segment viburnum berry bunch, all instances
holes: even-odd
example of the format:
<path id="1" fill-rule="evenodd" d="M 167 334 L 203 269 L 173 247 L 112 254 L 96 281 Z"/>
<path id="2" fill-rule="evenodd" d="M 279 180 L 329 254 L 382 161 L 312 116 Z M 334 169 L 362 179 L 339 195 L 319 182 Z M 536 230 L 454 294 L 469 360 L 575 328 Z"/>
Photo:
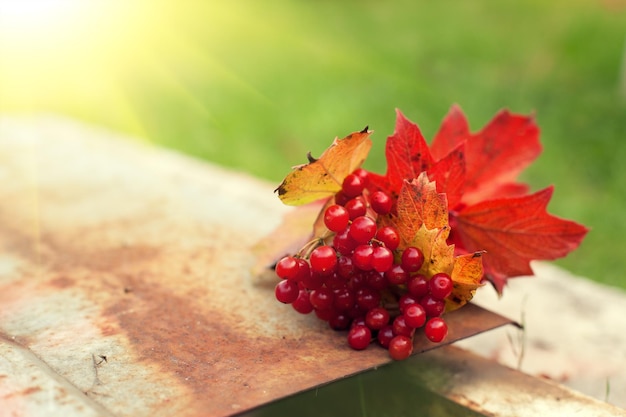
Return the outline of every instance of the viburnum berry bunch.
<path id="1" fill-rule="evenodd" d="M 294 253 L 283 257 L 274 266 L 280 280 L 275 287 L 275 298 L 303 314 L 313 313 L 335 330 L 347 330 L 347 344 L 355 350 L 365 349 L 374 341 L 386 348 L 393 359 L 404 359 L 412 354 L 414 333 L 421 330 L 431 342 L 441 342 L 446 338 L 448 327 L 442 315 L 465 305 L 484 281 L 491 281 L 500 293 L 509 277 L 533 274 L 528 263 L 534 259 L 553 259 L 566 254 L 579 245 L 588 230 L 579 224 L 547 214 L 545 208 L 551 196 L 551 188 L 529 195 L 526 185 L 515 182 L 517 175 L 539 154 L 538 131 L 532 119 L 503 112 L 478 134 L 470 135 L 464 115 L 454 106 L 429 149 L 417 127 L 399 113 L 395 133 L 386 141 L 387 173 L 383 176 L 360 168 L 371 147 L 368 128 L 336 141 L 317 159 L 308 155 L 309 163 L 295 168 L 277 189 L 282 202 L 292 205 L 317 205 L 320 209 L 309 241 Z"/>

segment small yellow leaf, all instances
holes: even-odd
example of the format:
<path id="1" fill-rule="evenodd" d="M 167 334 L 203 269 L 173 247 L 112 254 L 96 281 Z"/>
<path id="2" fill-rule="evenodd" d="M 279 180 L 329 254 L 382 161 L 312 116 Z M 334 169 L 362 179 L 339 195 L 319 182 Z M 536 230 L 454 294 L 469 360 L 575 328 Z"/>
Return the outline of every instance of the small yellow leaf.
<path id="1" fill-rule="evenodd" d="M 453 289 L 452 293 L 446 300 L 446 311 L 450 311 L 458 309 L 470 301 L 473 297 L 477 288 L 482 285 L 481 281 L 483 276 L 482 256 L 485 251 L 480 251 L 470 254 L 462 255 L 455 258 L 454 267 L 452 271 L 451 278 L 453 282 Z"/>
<path id="2" fill-rule="evenodd" d="M 443 272 L 449 274 L 452 272 L 454 264 L 454 246 L 447 244 L 446 240 L 449 233 L 449 227 L 445 227 L 433 229 L 427 229 L 424 224 L 415 235 L 411 245 L 415 247 L 420 248 L 424 256 L 424 262 L 419 272 L 429 278 L 435 274 Z"/>
<path id="3" fill-rule="evenodd" d="M 302 205 L 331 196 L 340 190 L 345 177 L 361 166 L 368 154 L 372 144 L 369 138 L 371 132 L 366 129 L 362 131 L 353 133 L 341 140 L 335 139 L 332 145 L 323 152 L 319 159 L 310 158 L 310 163 L 295 168 L 287 176 L 276 190 L 282 202 L 288 205 Z"/>

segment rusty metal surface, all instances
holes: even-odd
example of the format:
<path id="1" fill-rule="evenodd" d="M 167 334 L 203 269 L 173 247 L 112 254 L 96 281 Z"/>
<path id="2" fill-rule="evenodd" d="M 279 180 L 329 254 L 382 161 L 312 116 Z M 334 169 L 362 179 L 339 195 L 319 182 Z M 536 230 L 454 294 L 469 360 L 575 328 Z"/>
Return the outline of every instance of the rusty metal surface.
<path id="1" fill-rule="evenodd" d="M 250 272 L 254 263 L 249 248 L 262 236 L 274 228 L 287 209 L 272 194 L 273 185 L 160 150 L 112 137 L 109 133 L 54 118 L 21 119 L 0 118 L 0 128 L 0 400 L 3 404 L 2 415 L 226 416 L 389 362 L 386 351 L 375 348 L 356 353 L 348 348 L 344 339 L 311 316 L 302 316 L 274 301 L 272 288 L 254 282 Z M 449 315 L 450 341 L 511 322 L 507 319 L 473 306 Z M 417 352 L 435 347 L 424 339 L 416 339 Z"/>

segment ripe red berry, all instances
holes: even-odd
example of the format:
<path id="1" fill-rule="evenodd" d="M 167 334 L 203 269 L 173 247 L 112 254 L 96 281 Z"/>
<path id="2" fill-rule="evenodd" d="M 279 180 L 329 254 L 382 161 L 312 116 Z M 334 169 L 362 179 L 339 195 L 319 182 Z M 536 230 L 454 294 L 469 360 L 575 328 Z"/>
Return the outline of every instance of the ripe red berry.
<path id="1" fill-rule="evenodd" d="M 352 261 L 355 267 L 363 271 L 367 271 L 372 270 L 372 257 L 374 250 L 373 246 L 367 245 L 358 245 L 354 250 L 352 257 Z"/>
<path id="2" fill-rule="evenodd" d="M 333 299 L 334 295 L 332 290 L 325 287 L 317 289 L 310 292 L 310 302 L 316 310 L 327 310 L 332 308 L 333 304 Z"/>
<path id="3" fill-rule="evenodd" d="M 385 348 L 388 348 L 390 342 L 395 336 L 393 333 L 392 326 L 390 325 L 386 325 L 380 330 L 379 331 L 377 335 L 377 339 L 380 345 Z"/>
<path id="4" fill-rule="evenodd" d="M 282 279 L 288 279 L 295 280 L 298 274 L 299 267 L 297 258 L 290 256 L 285 256 L 277 262 L 275 269 L 276 275 Z"/>
<path id="5" fill-rule="evenodd" d="M 410 273 L 412 272 L 416 272 L 420 269 L 423 264 L 424 260 L 424 256 L 421 250 L 417 248 L 413 247 L 408 247 L 403 251 L 401 259 L 401 264 L 406 271 Z"/>
<path id="6" fill-rule="evenodd" d="M 300 281 L 304 288 L 311 290 L 321 288 L 325 281 L 326 277 L 316 272 L 309 271 L 309 274 Z"/>
<path id="7" fill-rule="evenodd" d="M 330 206 L 325 210 L 324 215 L 324 223 L 328 229 L 334 232 L 338 232 L 344 230 L 348 225 L 350 219 L 349 214 L 346 208 L 340 205 L 335 204 Z"/>
<path id="8" fill-rule="evenodd" d="M 418 304 L 420 300 L 408 293 L 406 293 L 401 296 L 398 302 L 398 306 L 401 312 L 404 312 L 407 307 L 413 304 Z"/>
<path id="9" fill-rule="evenodd" d="M 444 340 L 448 332 L 448 328 L 446 323 L 443 319 L 439 317 L 435 317 L 428 320 L 425 326 L 424 330 L 425 334 L 429 340 L 433 342 L 438 343 Z"/>
<path id="10" fill-rule="evenodd" d="M 441 300 L 445 299 L 452 293 L 453 287 L 453 283 L 450 276 L 445 273 L 438 273 L 433 275 L 429 281 L 429 286 L 430 292 L 434 298 Z"/>
<path id="11" fill-rule="evenodd" d="M 350 329 L 348 336 L 348 343 L 350 347 L 356 350 L 362 350 L 367 348 L 372 338 L 370 329 L 365 326 L 355 326 Z"/>
<path id="12" fill-rule="evenodd" d="M 337 275 L 346 280 L 349 280 L 355 273 L 355 268 L 353 264 L 352 258 L 345 256 L 341 256 L 338 258 L 336 270 Z"/>
<path id="13" fill-rule="evenodd" d="M 398 230 L 391 226 L 384 226 L 377 230 L 375 238 L 384 244 L 384 246 L 391 250 L 395 250 L 398 246 L 400 240 Z"/>
<path id="14" fill-rule="evenodd" d="M 349 231 L 350 237 L 355 241 L 362 244 L 368 243 L 375 235 L 376 231 L 376 222 L 372 218 L 365 216 L 359 216 L 353 220 L 350 226 Z"/>
<path id="15" fill-rule="evenodd" d="M 275 296 L 277 300 L 281 302 L 286 304 L 290 304 L 294 302 L 298 298 L 299 292 L 298 284 L 294 281 L 290 280 L 282 280 L 275 286 Z"/>
<path id="16" fill-rule="evenodd" d="M 370 204 L 373 210 L 377 213 L 382 215 L 387 214 L 391 211 L 392 205 L 392 201 L 388 194 L 381 191 L 376 191 L 370 195 Z"/>
<path id="17" fill-rule="evenodd" d="M 363 186 L 367 186 L 369 182 L 369 172 L 362 168 L 358 168 L 352 173 L 355 175 L 361 178 L 362 182 L 365 185 Z"/>
<path id="18" fill-rule="evenodd" d="M 403 360 L 409 357 L 413 350 L 413 343 L 410 337 L 402 335 L 396 335 L 389 343 L 389 353 L 392 359 L 397 360 Z"/>
<path id="19" fill-rule="evenodd" d="M 395 335 L 402 335 L 412 337 L 414 333 L 415 329 L 407 325 L 404 315 L 401 314 L 395 318 L 392 324 L 392 328 Z"/>
<path id="20" fill-rule="evenodd" d="M 311 254 L 309 260 L 312 270 L 322 275 L 328 275 L 333 273 L 335 269 L 337 262 L 337 255 L 334 248 L 324 245 L 325 246 L 320 246 L 314 249 Z"/>
<path id="21" fill-rule="evenodd" d="M 390 269 L 393 265 L 394 256 L 392 251 L 385 247 L 379 246 L 374 248 L 372 255 L 371 262 L 373 269 L 377 271 L 382 273 Z"/>
<path id="22" fill-rule="evenodd" d="M 347 228 L 342 231 L 336 234 L 333 239 L 333 246 L 336 250 L 338 252 L 346 256 L 350 255 L 358 244 L 350 237 L 349 232 L 349 228 Z"/>
<path id="23" fill-rule="evenodd" d="M 365 311 L 367 311 L 378 306 L 380 304 L 381 296 L 379 292 L 368 287 L 364 287 L 356 290 L 356 303 L 359 307 Z"/>
<path id="24" fill-rule="evenodd" d="M 428 317 L 437 317 L 444 313 L 445 305 L 444 301 L 436 299 L 432 295 L 428 294 L 420 299 L 420 303 L 426 312 Z"/>
<path id="25" fill-rule="evenodd" d="M 355 303 L 355 297 L 354 292 L 346 288 L 335 290 L 333 304 L 334 308 L 340 311 L 346 311 L 353 307 Z"/>
<path id="26" fill-rule="evenodd" d="M 356 218 L 360 216 L 364 216 L 367 211 L 367 207 L 365 202 L 363 198 L 359 196 L 352 199 L 348 201 L 345 205 L 345 207 L 349 214 L 351 220 Z"/>
<path id="27" fill-rule="evenodd" d="M 376 307 L 368 311 L 365 317 L 365 323 L 370 329 L 375 330 L 380 330 L 388 324 L 390 317 L 389 312 L 385 308 L 381 307 Z"/>
<path id="28" fill-rule="evenodd" d="M 344 330 L 349 327 L 352 320 L 349 316 L 342 312 L 336 312 L 328 319 L 329 326 L 334 330 Z"/>
<path id="29" fill-rule="evenodd" d="M 401 285 L 406 283 L 408 276 L 407 272 L 403 269 L 401 265 L 395 264 L 390 269 L 385 272 L 385 276 L 390 284 L 395 285 Z"/>
<path id="30" fill-rule="evenodd" d="M 300 290 L 298 296 L 295 301 L 291 304 L 294 309 L 301 314 L 308 314 L 313 311 L 313 307 L 310 302 L 309 297 L 309 293 L 305 290 Z"/>
<path id="31" fill-rule="evenodd" d="M 384 275 L 384 274 L 378 272 L 374 270 L 364 272 L 365 280 L 367 286 L 377 291 L 381 291 L 388 287 L 388 282 Z"/>
<path id="32" fill-rule="evenodd" d="M 357 175 L 353 173 L 346 176 L 342 184 L 342 192 L 347 196 L 352 198 L 361 195 L 364 189 L 364 183 L 362 179 Z"/>
<path id="33" fill-rule="evenodd" d="M 297 258 L 298 269 L 297 274 L 294 280 L 300 282 L 309 278 L 311 273 L 309 264 L 306 260 L 301 258 Z"/>
<path id="34" fill-rule="evenodd" d="M 413 304 L 409 306 L 404 310 L 405 321 L 408 326 L 414 328 L 420 328 L 425 324 L 426 320 L 426 313 L 424 309 L 421 305 L 417 304 Z"/>
<path id="35" fill-rule="evenodd" d="M 407 285 L 407 289 L 410 294 L 417 298 L 421 298 L 428 293 L 429 289 L 428 281 L 424 275 L 418 274 L 408 279 Z"/>
<path id="36" fill-rule="evenodd" d="M 363 316 L 359 316 L 359 317 L 354 318 L 351 323 L 350 328 L 358 326 L 366 326 L 365 322 L 365 318 Z"/>

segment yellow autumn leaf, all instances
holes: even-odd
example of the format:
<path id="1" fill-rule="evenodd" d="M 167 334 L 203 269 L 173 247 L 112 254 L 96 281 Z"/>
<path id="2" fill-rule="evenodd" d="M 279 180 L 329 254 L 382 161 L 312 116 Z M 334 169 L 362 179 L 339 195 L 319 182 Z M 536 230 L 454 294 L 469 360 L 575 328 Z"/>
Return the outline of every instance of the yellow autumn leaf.
<path id="1" fill-rule="evenodd" d="M 470 254 L 462 255 L 455 258 L 454 265 L 451 276 L 453 283 L 453 289 L 452 293 L 446 300 L 446 311 L 450 311 L 458 309 L 470 301 L 473 297 L 478 287 L 483 285 L 481 282 L 483 275 L 483 270 L 482 257 L 484 250 Z"/>
<path id="2" fill-rule="evenodd" d="M 296 167 L 286 177 L 276 190 L 282 202 L 288 205 L 301 205 L 332 196 L 340 190 L 345 177 L 361 166 L 368 154 L 372 144 L 369 138 L 371 133 L 366 127 L 363 131 L 353 133 L 342 139 L 335 139 L 330 147 L 326 149 L 318 159 L 309 157 L 310 163 Z"/>
<path id="3" fill-rule="evenodd" d="M 427 229 L 425 225 L 422 225 L 415 235 L 410 246 L 419 247 L 424 256 L 424 262 L 419 272 L 430 279 L 434 274 L 443 272 L 449 274 L 452 272 L 454 264 L 454 246 L 447 244 L 446 240 L 449 234 L 449 228 L 446 226 L 441 228 Z"/>

